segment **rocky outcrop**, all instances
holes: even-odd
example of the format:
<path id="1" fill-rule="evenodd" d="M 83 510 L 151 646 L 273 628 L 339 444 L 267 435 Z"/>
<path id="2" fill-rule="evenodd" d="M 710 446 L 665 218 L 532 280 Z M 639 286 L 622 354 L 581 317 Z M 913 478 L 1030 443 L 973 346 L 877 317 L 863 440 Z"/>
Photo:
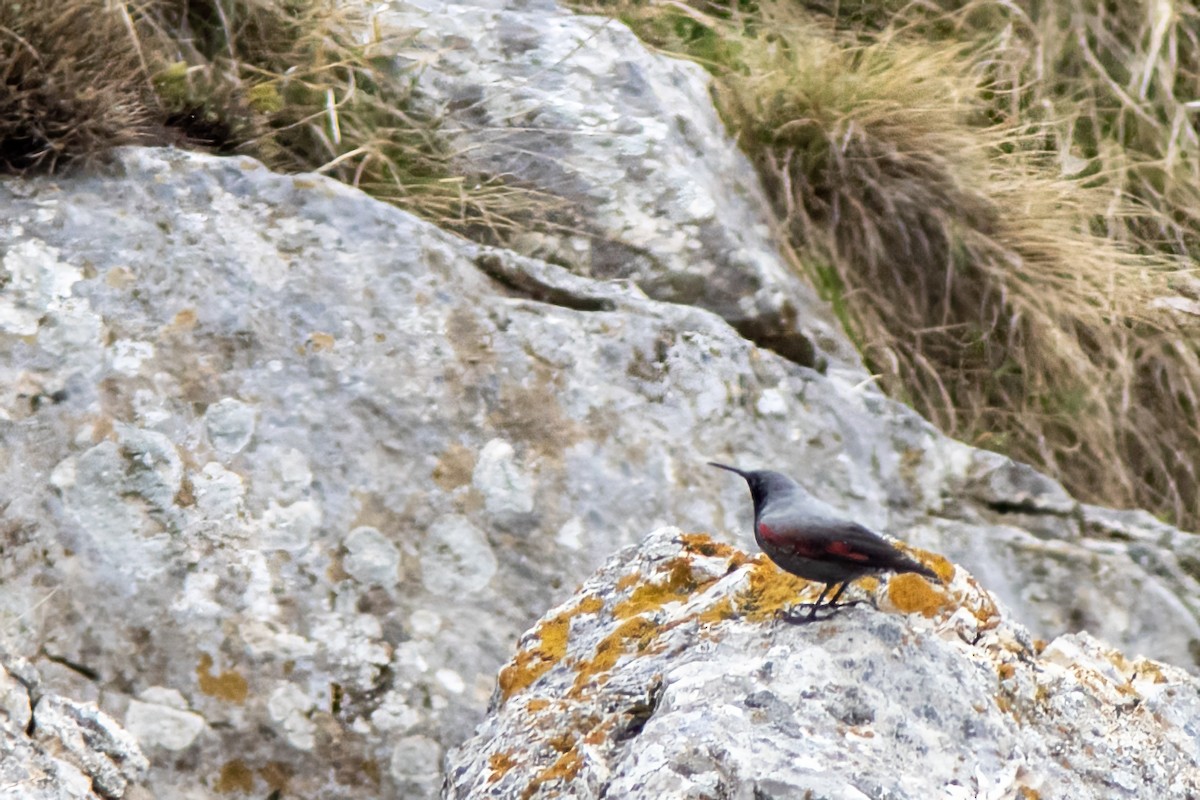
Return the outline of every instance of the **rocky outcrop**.
<path id="1" fill-rule="evenodd" d="M 811 603 L 819 588 L 701 534 L 662 529 L 615 557 L 566 602 L 551 611 L 521 640 L 515 657 L 502 669 L 492 714 L 476 735 L 448 758 L 447 798 L 613 797 L 652 800 L 697 797 L 758 798 L 1146 798 L 1189 798 L 1200 792 L 1200 745 L 1192 728 L 1200 710 L 1200 681 L 1182 670 L 1145 659 L 1130 659 L 1083 633 L 1036 641 L 970 574 L 929 553 L 921 556 L 945 582 L 941 587 L 912 574 L 860 581 L 847 595 L 866 602 L 807 625 L 782 622 L 778 613 L 803 598 Z"/>
<path id="2" fill-rule="evenodd" d="M 0 794 L 32 800 L 136 800 L 149 797 L 140 786 L 149 764 L 133 737 L 93 704 L 77 702 L 45 690 L 37 670 L 22 658 L 0 657 Z"/>
<path id="3" fill-rule="evenodd" d="M 855 519 L 961 561 L 1039 637 L 1085 628 L 1124 649 L 1195 668 L 1199 558 L 1193 538 L 1138 514 L 1083 507 L 1036 472 L 950 440 L 874 388 L 807 289 L 771 255 L 753 180 L 703 102 L 703 74 L 644 52 L 613 22 L 591 36 L 553 6 L 482 3 L 428 17 L 426 36 L 440 42 L 438 25 L 476 24 L 481 35 L 440 50 L 448 59 L 499 61 L 525 73 L 513 93 L 544 80 L 566 87 L 621 57 L 631 80 L 586 83 L 569 94 L 620 116 L 611 135 L 631 151 L 590 189 L 573 194 L 605 235 L 624 244 L 603 264 L 556 266 L 511 251 L 483 248 L 322 177 L 273 175 L 253 161 L 147 149 L 122 150 L 102 173 L 0 182 L 0 485 L 5 486 L 0 532 L 0 613 L 9 650 L 37 657 L 49 691 L 94 702 L 133 733 L 149 758 L 148 790 L 163 799 L 220 793 L 338 798 L 432 797 L 441 783 L 443 754 L 472 733 L 521 632 L 617 551 L 664 523 L 744 542 L 749 524 L 745 487 L 703 464 L 708 458 L 787 471 Z M 642 110 L 646 153 L 625 120 L 626 92 L 639 85 L 702 104 L 662 129 Z M 822 355 L 810 360 L 752 330 L 760 348 L 733 329 L 791 307 L 790 330 Z M 484 48 L 499 18 L 511 34 L 521 13 L 539 22 L 529 47 Z M 596 137 L 566 135 L 562 158 L 582 183 L 605 159 L 574 151 Z M 428 73 L 453 88 L 453 69 L 432 66 Z M 561 123 L 584 116 L 576 105 L 563 105 Z M 529 104 L 555 102 L 549 90 L 527 96 Z M 638 186 L 638 158 L 650 173 Z"/>
<path id="4" fill-rule="evenodd" d="M 421 96 L 446 122 L 444 130 L 473 168 L 533 188 L 561 202 L 562 231 L 523 235 L 513 245 L 523 253 L 566 265 L 576 272 L 597 279 L 630 279 L 653 298 L 713 309 L 750 339 L 808 367 L 860 369 L 858 358 L 827 307 L 791 266 L 771 225 L 764 194 L 751 166 L 726 131 L 709 98 L 707 76 L 696 64 L 650 52 L 625 26 L 611 18 L 575 14 L 550 0 L 457 0 L 451 1 L 406 0 L 392 4 L 377 17 L 392 30 L 404 31 L 401 64 L 419 63 Z"/>
<path id="5" fill-rule="evenodd" d="M 1132 516 L 1081 508 L 1050 481 L 1006 461 L 945 439 L 912 412 L 834 370 L 822 374 L 752 345 L 707 310 L 649 300 L 634 287 L 592 280 L 509 252 L 481 248 L 328 180 L 274 175 L 252 161 L 132 148 L 107 173 L 62 181 L 11 181 L 0 186 L 9 213 L 0 240 L 8 289 L 0 300 L 0 359 L 5 551 L 0 608 L 11 609 L 11 649 L 55 658 L 41 665 L 56 692 L 90 699 L 135 731 L 152 764 L 147 784 L 159 797 L 184 787 L 328 797 L 432 796 L 440 782 L 443 751 L 471 734 L 519 633 L 616 550 L 635 542 L 649 524 L 672 523 L 738 540 L 748 531 L 746 489 L 703 464 L 708 458 L 783 469 L 862 522 L 951 555 L 979 572 L 1039 636 L 1085 627 L 1129 650 L 1192 665 L 1194 581 L 1172 548 L 1185 535 Z M 15 620 L 46 587 L 58 587 L 33 616 Z"/>

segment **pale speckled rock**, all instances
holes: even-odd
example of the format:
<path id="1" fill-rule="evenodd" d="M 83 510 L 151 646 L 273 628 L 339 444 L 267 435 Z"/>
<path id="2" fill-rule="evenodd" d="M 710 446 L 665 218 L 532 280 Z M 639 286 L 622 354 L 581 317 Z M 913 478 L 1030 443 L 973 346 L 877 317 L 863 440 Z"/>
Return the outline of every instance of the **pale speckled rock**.
<path id="1" fill-rule="evenodd" d="M 44 800 L 149 800 L 141 785 L 149 765 L 134 737 L 91 703 L 80 703 L 46 691 L 36 670 L 21 659 L 6 657 L 0 667 L 0 796 Z"/>
<path id="2" fill-rule="evenodd" d="M 569 235 L 525 235 L 514 244 L 521 252 L 552 260 L 599 279 L 632 279 L 652 297 L 713 309 L 749 337 L 807 366 L 835 365 L 860 371 L 859 360 L 826 307 L 781 256 L 766 211 L 767 203 L 751 166 L 723 126 L 709 98 L 709 76 L 695 64 L 648 51 L 626 26 L 614 19 L 576 14 L 550 0 L 399 0 L 385 6 L 373 19 L 387 29 L 402 31 L 401 63 L 419 62 L 417 77 L 424 99 L 448 119 L 444 129 L 466 161 L 489 175 L 505 175 L 563 200 L 573 211 Z"/>
<path id="3" fill-rule="evenodd" d="M 150 687 L 139 694 L 139 698 L 130 700 L 124 716 L 125 726 L 145 751 L 158 747 L 171 751 L 181 751 L 193 744 L 206 727 L 205 718 L 187 709 L 185 699 L 180 691 L 158 687 Z"/>
<path id="4" fill-rule="evenodd" d="M 909 410 L 879 395 L 852 372 L 817 373 L 748 343 L 711 312 L 649 300 L 635 287 L 581 277 L 539 261 L 473 245 L 329 180 L 274 175 L 250 160 L 131 148 L 105 173 L 66 180 L 1 182 L 0 251 L 23 247 L 21 269 L 54 290 L 21 296 L 48 305 L 36 334 L 0 333 L 0 481 L 6 487 L 0 613 L 13 651 L 55 655 L 40 664 L 58 694 L 96 701 L 119 721 L 152 686 L 177 692 L 206 726 L 177 759 L 155 744 L 147 786 L 163 800 L 201 796 L 231 782 L 267 796 L 285 773 L 290 793 L 324 798 L 421 797 L 438 784 L 424 765 L 474 729 L 517 635 L 615 551 L 664 523 L 748 542 L 749 504 L 744 486 L 703 464 L 710 458 L 789 471 L 851 517 L 962 561 L 1041 637 L 1086 626 L 1126 649 L 1194 667 L 1198 555 L 1190 537 L 1140 516 L 1078 507 L 1038 475 L 944 438 Z M 136 371 L 118 342 L 145 342 Z M 383 535 L 349 541 L 362 528 Z"/>
<path id="5" fill-rule="evenodd" d="M 702 536 L 664 528 L 614 558 L 572 598 L 551 612 L 522 639 L 515 659 L 503 669 L 491 715 L 473 738 L 449 755 L 445 798 L 533 800 L 552 797 L 670 800 L 689 798 L 944 798 L 1195 798 L 1200 792 L 1200 741 L 1194 727 L 1200 712 L 1200 680 L 1175 667 L 1128 657 L 1085 634 L 1064 635 L 1040 646 L 967 572 L 925 555 L 946 582 L 939 588 L 913 575 L 857 583 L 848 596 L 873 600 L 808 625 L 788 625 L 775 614 L 802 598 L 811 601 L 820 589 Z"/>

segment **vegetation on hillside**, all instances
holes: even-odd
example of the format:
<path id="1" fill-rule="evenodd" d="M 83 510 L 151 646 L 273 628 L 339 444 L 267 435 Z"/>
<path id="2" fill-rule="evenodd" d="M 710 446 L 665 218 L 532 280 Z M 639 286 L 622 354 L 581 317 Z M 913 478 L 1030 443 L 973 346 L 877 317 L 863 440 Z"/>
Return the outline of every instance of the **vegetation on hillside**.
<path id="1" fill-rule="evenodd" d="M 1200 350 L 1200 282 L 1191 272 L 1200 253 L 1200 13 L 1191 2 L 1070 0 L 582 0 L 588 9 L 620 17 L 652 45 L 694 59 L 712 71 L 717 105 L 769 188 L 779 219 L 812 282 L 829 298 L 883 386 L 954 435 L 1041 466 L 1087 501 L 1146 507 L 1187 527 L 1200 528 Z M 115 144 L 168 142 L 257 157 L 275 169 L 324 172 L 454 229 L 482 238 L 502 237 L 548 217 L 545 198 L 469 173 L 413 95 L 414 77 L 393 57 L 402 44 L 336 0 L 25 0 L 0 5 L 0 67 L 7 92 L 0 98 L 0 171 L 51 171 L 96 158 Z"/>
<path id="2" fill-rule="evenodd" d="M 1035 464 L 1063 480 L 1079 497 L 1104 504 L 1146 507 L 1188 527 L 1200 526 L 1197 466 L 1200 461 L 1200 282 L 1189 273 L 1200 253 L 1200 97 L 1200 19 L 1192 6 L 1155 2 L 1112 5 L 1088 0 L 1054 4 L 1004 0 L 728 2 L 619 0 L 588 6 L 623 19 L 648 43 L 694 59 L 713 72 L 717 106 L 758 169 L 812 281 L 831 301 L 887 391 L 909 402 L 950 434 Z"/>
<path id="3" fill-rule="evenodd" d="M 113 146 L 131 143 L 175 143 L 217 152 L 250 154 L 278 170 L 323 172 L 451 228 L 482 235 L 509 232 L 540 200 L 532 195 L 464 171 L 439 132 L 436 118 L 420 112 L 413 101 L 414 75 L 404 73 L 393 56 L 401 41 L 385 38 L 371 22 L 334 0 L 24 0 L 0 5 L 0 65 L 8 92 L 0 100 L 0 169 L 10 172 L 54 171 L 67 164 L 94 161 Z"/>

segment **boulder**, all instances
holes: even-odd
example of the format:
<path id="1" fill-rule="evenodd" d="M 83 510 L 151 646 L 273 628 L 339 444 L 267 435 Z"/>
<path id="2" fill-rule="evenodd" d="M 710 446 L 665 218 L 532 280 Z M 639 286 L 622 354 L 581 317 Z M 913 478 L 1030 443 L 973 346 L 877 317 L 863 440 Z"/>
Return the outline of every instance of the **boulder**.
<path id="1" fill-rule="evenodd" d="M 784 470 L 855 519 L 966 564 L 1039 637 L 1087 628 L 1123 649 L 1194 668 L 1197 592 L 1190 537 L 1139 514 L 1082 507 L 1046 477 L 950 439 L 846 370 L 817 371 L 754 345 L 709 310 L 648 299 L 636 286 L 588 278 L 516 253 L 479 246 L 323 177 L 275 175 L 251 160 L 136 148 L 121 151 L 104 173 L 0 182 L 7 215 L 0 229 L 0 479 L 5 487 L 0 606 L 13 651 L 36 655 L 53 691 L 97 704 L 135 732 L 152 765 L 146 783 L 160 799 L 216 791 L 349 798 L 434 795 L 441 781 L 441 756 L 473 731 L 519 634 L 615 553 L 657 525 L 674 524 L 749 547 L 749 503 L 744 484 L 704 464 L 708 459 Z"/>
<path id="2" fill-rule="evenodd" d="M 1131 659 L 1083 632 L 1039 641 L 965 570 L 929 553 L 917 555 L 940 574 L 941 587 L 914 574 L 859 580 L 845 596 L 861 603 L 808 624 L 791 624 L 779 616 L 802 599 L 812 602 L 820 588 L 707 536 L 665 527 L 614 557 L 572 597 L 551 611 L 522 638 L 515 656 L 502 670 L 491 714 L 477 735 L 449 755 L 446 798 L 532 799 L 550 797 L 670 800 L 677 798 L 1004 798 L 1191 798 L 1200 793 L 1200 745 L 1192 728 L 1200 709 L 1200 680 L 1183 670 L 1143 658 Z"/>
<path id="3" fill-rule="evenodd" d="M 0 793 L 29 800 L 147 800 L 151 797 L 141 784 L 149 765 L 135 738 L 93 703 L 79 702 L 45 690 L 38 669 L 20 657 L 4 655 L 0 657 Z"/>
<path id="4" fill-rule="evenodd" d="M 782 234 L 773 227 L 766 197 L 749 162 L 726 131 L 710 99 L 708 75 L 694 63 L 652 52 L 625 26 L 613 18 L 577 14 L 550 0 L 401 0 L 380 11 L 375 21 L 396 34 L 398 68 L 416 66 L 421 102 L 446 122 L 442 129 L 463 162 L 486 175 L 500 175 L 549 199 L 557 227 L 516 237 L 511 246 L 523 253 L 566 265 L 576 273 L 600 279 L 633 281 L 652 298 L 713 309 L 749 338 L 807 367 L 862 370 L 860 360 L 828 307 L 799 276 Z"/>

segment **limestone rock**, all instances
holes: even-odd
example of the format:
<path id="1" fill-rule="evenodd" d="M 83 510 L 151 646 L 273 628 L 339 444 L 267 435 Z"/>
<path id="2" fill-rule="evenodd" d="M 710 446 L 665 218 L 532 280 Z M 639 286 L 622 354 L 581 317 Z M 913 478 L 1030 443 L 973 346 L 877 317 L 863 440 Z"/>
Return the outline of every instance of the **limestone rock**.
<path id="1" fill-rule="evenodd" d="M 523 236 L 514 244 L 521 252 L 555 261 L 597 279 L 631 279 L 652 297 L 713 309 L 748 337 L 806 366 L 860 369 L 858 357 L 827 308 L 782 256 L 766 211 L 767 201 L 750 165 L 724 127 L 710 101 L 708 75 L 693 63 L 650 52 L 621 22 L 608 18 L 576 14 L 549 0 L 405 0 L 387 5 L 375 21 L 404 35 L 399 60 L 422 65 L 417 75 L 423 99 L 448 121 L 444 129 L 470 164 L 488 175 L 503 175 L 561 200 L 571 209 L 571 233 Z"/>
<path id="2" fill-rule="evenodd" d="M 613 558 L 569 600 L 551 611 L 521 640 L 515 658 L 502 670 L 491 714 L 476 736 L 448 756 L 447 799 L 568 797 L 670 800 L 677 798 L 923 798 L 1191 798 L 1200 793 L 1200 745 L 1192 728 L 1200 710 L 1200 681 L 1182 670 L 1142 658 L 1130 659 L 1084 633 L 1038 642 L 966 571 L 928 553 L 918 555 L 940 574 L 942 587 L 911 574 L 858 581 L 846 596 L 869 601 L 808 625 L 790 625 L 776 614 L 801 599 L 811 602 L 820 589 L 708 537 L 667 528 Z"/>
<path id="3" fill-rule="evenodd" d="M 1195 668 L 1197 550 L 1189 536 L 1137 514 L 1080 507 L 1052 482 L 1004 459 L 953 442 L 846 370 L 814 371 L 748 342 L 711 311 L 651 300 L 635 286 L 592 279 L 509 251 L 482 248 L 322 177 L 273 175 L 252 160 L 130 148 L 106 172 L 66 179 L 1 182 L 0 252 L 20 252 L 18 314 L 0 318 L 0 475 L 7 504 L 0 516 L 0 612 L 12 651 L 53 655 L 38 664 L 55 693 L 90 701 L 135 731 L 152 764 L 145 784 L 157 798 L 184 798 L 193 790 L 338 798 L 429 797 L 441 781 L 432 765 L 474 730 L 517 636 L 614 552 L 668 522 L 749 544 L 749 503 L 744 486 L 703 464 L 709 459 L 784 470 L 857 520 L 965 564 L 1039 637 L 1085 628 L 1124 649 Z M 162 725 L 147 724 L 147 706 L 164 707 Z"/>
<path id="4" fill-rule="evenodd" d="M 44 690 L 38 672 L 28 663 L 12 657 L 0 657 L 0 794 L 31 800 L 115 800 L 148 798 L 140 784 L 148 770 L 148 762 L 133 737 L 93 704 L 77 702 Z"/>

